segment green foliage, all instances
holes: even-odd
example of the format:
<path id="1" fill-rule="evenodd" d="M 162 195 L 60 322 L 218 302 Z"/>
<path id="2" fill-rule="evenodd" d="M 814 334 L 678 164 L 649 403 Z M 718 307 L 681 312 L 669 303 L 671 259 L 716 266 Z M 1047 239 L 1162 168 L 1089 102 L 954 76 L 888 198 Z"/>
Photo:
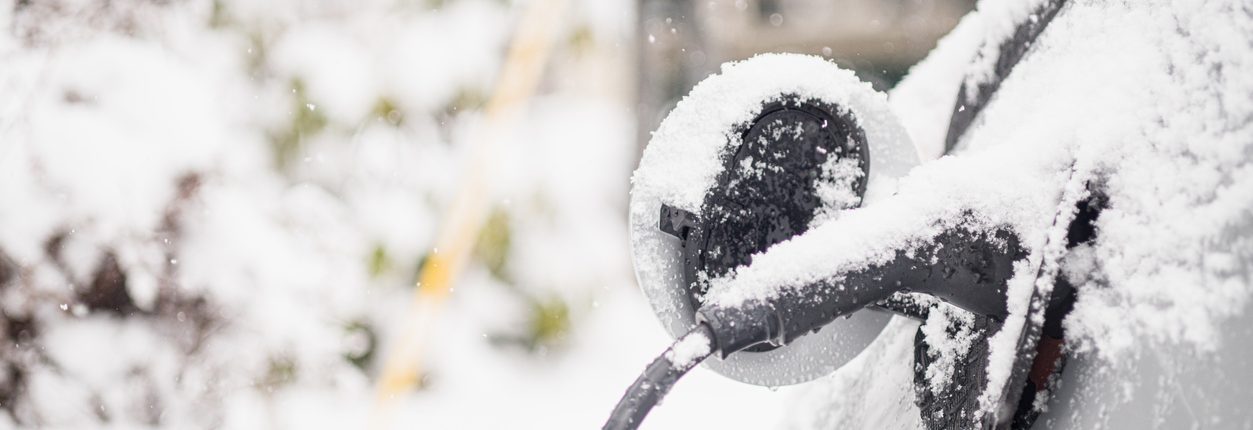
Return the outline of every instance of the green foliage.
<path id="1" fill-rule="evenodd" d="M 364 372 L 367 372 L 375 356 L 378 342 L 377 335 L 373 327 L 365 321 L 355 321 L 348 324 L 345 328 L 348 336 L 362 336 L 366 339 L 366 344 L 363 349 L 349 352 L 344 354 L 344 358 L 360 370 Z"/>
<path id="2" fill-rule="evenodd" d="M 211 14 L 209 18 L 209 28 L 220 29 L 229 26 L 232 22 L 232 18 L 227 10 L 226 6 L 222 0 L 214 0 L 212 4 Z"/>
<path id="3" fill-rule="evenodd" d="M 393 100 L 383 97 L 378 100 L 372 110 L 372 114 L 376 117 L 385 121 L 392 126 L 399 126 L 403 124 L 404 120 L 404 114 L 394 102 Z"/>
<path id="4" fill-rule="evenodd" d="M 292 118 L 288 128 L 272 136 L 272 142 L 275 154 L 276 165 L 281 170 L 286 170 L 291 160 L 299 154 L 304 138 L 322 131 L 327 125 L 327 118 L 311 104 L 304 82 L 299 79 L 293 79 L 291 83 L 292 102 Z"/>
<path id="5" fill-rule="evenodd" d="M 369 255 L 367 263 L 368 272 L 372 278 L 377 278 L 392 268 L 392 261 L 385 247 L 381 244 L 377 244 Z"/>
<path id="6" fill-rule="evenodd" d="M 585 24 L 577 27 L 570 33 L 569 38 L 567 42 L 571 52 L 577 56 L 585 54 L 591 50 L 595 43 L 595 36 L 592 28 Z"/>
<path id="7" fill-rule="evenodd" d="M 509 213 L 499 208 L 495 208 L 489 215 L 480 231 L 475 248 L 475 257 L 485 265 L 489 271 L 495 278 L 508 283 L 510 279 L 506 271 L 512 236 Z"/>
<path id="8" fill-rule="evenodd" d="M 492 343 L 502 346 L 512 346 L 521 347 L 533 353 L 546 351 L 551 348 L 561 346 L 567 337 L 572 327 L 570 308 L 566 301 L 558 296 L 550 295 L 542 299 L 531 295 L 524 295 L 529 306 L 525 324 L 519 326 L 517 330 L 502 334 L 496 334 L 491 337 Z"/>
<path id="9" fill-rule="evenodd" d="M 560 296 L 552 295 L 540 297 L 516 285 L 507 270 L 512 239 L 511 220 L 510 213 L 500 207 L 496 207 L 489 214 L 479 234 L 474 251 L 474 257 L 485 266 L 494 278 L 500 281 L 521 300 L 527 304 L 527 313 L 525 321 L 517 326 L 517 330 L 505 335 L 492 336 L 495 343 L 521 346 L 532 352 L 544 350 L 562 343 L 571 329 L 570 306 Z"/>
<path id="10" fill-rule="evenodd" d="M 471 111 L 481 109 L 487 103 L 487 97 L 481 90 L 473 88 L 461 87 L 445 109 L 444 115 L 451 116 L 459 111 Z"/>
<path id="11" fill-rule="evenodd" d="M 269 366 L 265 376 L 261 381 L 261 385 L 268 390 L 272 390 L 287 385 L 295 380 L 297 373 L 297 367 L 295 363 L 291 358 L 283 356 L 270 357 Z"/>
<path id="12" fill-rule="evenodd" d="M 208 27 L 214 30 L 241 34 L 247 38 L 247 46 L 245 54 L 245 63 L 249 75 L 256 79 L 264 76 L 268 50 L 267 38 L 264 32 L 260 29 L 242 22 L 234 16 L 224 0 L 214 0 L 211 5 L 211 9 L 207 22 Z"/>
<path id="13" fill-rule="evenodd" d="M 528 342 L 531 349 L 551 346 L 561 343 L 565 338 L 571 327 L 569 307 L 565 301 L 558 297 L 552 296 L 543 300 L 533 299 L 531 303 L 531 315 L 529 323 L 530 332 Z"/>
<path id="14" fill-rule="evenodd" d="M 456 0 L 425 0 L 425 7 L 429 10 L 438 10 L 451 3 Z M 496 2 L 502 5 L 506 5 L 509 4 L 509 0 L 496 0 Z"/>
<path id="15" fill-rule="evenodd" d="M 262 76 L 266 65 L 268 50 L 268 44 L 265 35 L 258 31 L 248 32 L 248 40 L 247 61 L 246 65 L 250 75 L 254 77 Z"/>

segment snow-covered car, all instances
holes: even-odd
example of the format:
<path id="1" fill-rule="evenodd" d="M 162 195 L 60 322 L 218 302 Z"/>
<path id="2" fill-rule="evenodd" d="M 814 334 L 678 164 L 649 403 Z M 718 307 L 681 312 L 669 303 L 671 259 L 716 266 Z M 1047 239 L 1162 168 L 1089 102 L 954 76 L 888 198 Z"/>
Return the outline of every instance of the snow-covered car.
<path id="1" fill-rule="evenodd" d="M 656 130 L 633 179 L 631 221 L 637 275 L 658 316 L 677 340 L 628 390 L 605 427 L 634 428 L 680 376 L 700 363 L 741 382 L 773 386 L 812 381 L 790 415 L 798 427 L 865 428 L 1247 428 L 1253 424 L 1247 405 L 1253 379 L 1249 307 L 1253 258 L 1253 9 L 1246 2 L 1025 0 L 981 3 L 890 95 L 876 93 L 849 73 L 817 57 L 769 54 L 732 64 L 695 87 Z"/>

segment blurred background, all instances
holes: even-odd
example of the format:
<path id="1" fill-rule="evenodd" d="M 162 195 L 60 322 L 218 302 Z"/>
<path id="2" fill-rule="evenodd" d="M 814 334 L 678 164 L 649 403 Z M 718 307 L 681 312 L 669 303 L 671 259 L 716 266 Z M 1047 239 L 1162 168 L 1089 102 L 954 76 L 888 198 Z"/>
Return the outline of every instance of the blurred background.
<path id="1" fill-rule="evenodd" d="M 630 176 L 649 133 L 689 89 L 724 63 L 764 52 L 800 52 L 827 57 L 887 91 L 973 6 L 973 0 L 364 0 L 358 1 L 0 0 L 0 309 L 0 428 L 385 428 L 423 426 L 439 428 L 598 427 L 636 374 L 669 340 L 635 286 L 625 219 Z M 649 417 L 649 427 L 778 426 L 788 413 L 789 390 L 747 386 L 698 368 Z"/>

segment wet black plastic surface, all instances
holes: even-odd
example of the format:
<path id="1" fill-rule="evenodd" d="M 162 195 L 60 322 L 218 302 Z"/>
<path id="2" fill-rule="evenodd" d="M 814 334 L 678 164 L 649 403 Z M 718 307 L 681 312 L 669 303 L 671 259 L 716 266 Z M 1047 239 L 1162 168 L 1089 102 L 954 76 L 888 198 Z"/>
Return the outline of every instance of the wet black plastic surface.
<path id="1" fill-rule="evenodd" d="M 864 134 L 849 115 L 840 113 L 835 107 L 784 96 L 780 101 L 766 103 L 761 114 L 740 132 L 741 143 L 725 156 L 723 170 L 704 201 L 699 218 L 685 242 L 685 279 L 691 288 L 689 292 L 694 307 L 700 308 L 707 285 L 701 275 L 711 278 L 724 275 L 736 267 L 750 264 L 753 255 L 805 231 L 823 204 L 816 192 L 816 185 L 826 163 L 833 157 L 855 157 L 864 173 L 853 185 L 857 196 L 863 195 L 869 166 L 869 157 Z"/>

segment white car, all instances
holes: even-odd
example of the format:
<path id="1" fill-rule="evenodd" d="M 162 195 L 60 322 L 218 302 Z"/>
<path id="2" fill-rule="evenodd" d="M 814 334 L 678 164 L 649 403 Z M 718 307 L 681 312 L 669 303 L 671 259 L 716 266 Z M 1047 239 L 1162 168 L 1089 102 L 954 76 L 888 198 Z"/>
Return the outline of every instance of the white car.
<path id="1" fill-rule="evenodd" d="M 981 3 L 888 97 L 820 58 L 771 54 L 724 66 L 722 72 L 696 86 L 654 133 L 633 180 L 631 221 L 637 276 L 659 318 L 679 341 L 656 361 L 626 394 L 606 428 L 634 427 L 682 374 L 707 357 L 708 367 L 743 382 L 772 386 L 812 381 L 791 414 L 797 427 L 874 428 L 1137 428 L 1154 427 L 1249 428 L 1253 422 L 1246 406 L 1251 390 L 1249 301 L 1253 283 L 1253 8 L 1239 2 L 1025 0 Z"/>

